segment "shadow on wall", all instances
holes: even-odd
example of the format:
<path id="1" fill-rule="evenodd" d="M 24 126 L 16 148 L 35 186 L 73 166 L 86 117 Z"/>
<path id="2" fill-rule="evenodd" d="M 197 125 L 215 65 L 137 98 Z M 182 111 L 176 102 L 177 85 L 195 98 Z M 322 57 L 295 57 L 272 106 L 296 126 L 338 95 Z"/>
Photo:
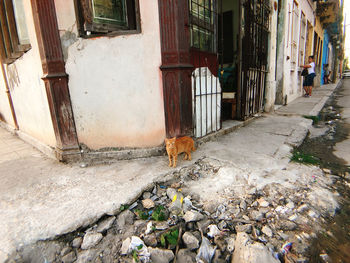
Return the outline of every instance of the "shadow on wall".
<path id="1" fill-rule="evenodd" d="M 0 113 L 0 121 L 5 122 L 5 120 L 1 112 Z"/>

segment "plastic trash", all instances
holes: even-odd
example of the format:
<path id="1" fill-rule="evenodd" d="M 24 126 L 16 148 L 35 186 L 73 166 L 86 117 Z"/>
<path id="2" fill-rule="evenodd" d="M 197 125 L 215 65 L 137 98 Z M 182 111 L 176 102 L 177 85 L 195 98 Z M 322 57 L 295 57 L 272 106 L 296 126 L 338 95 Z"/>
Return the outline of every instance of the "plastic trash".
<path id="1" fill-rule="evenodd" d="M 216 225 L 210 225 L 208 226 L 209 232 L 207 234 L 210 238 L 214 238 L 216 236 L 221 234 L 221 232 Z"/>
<path id="2" fill-rule="evenodd" d="M 196 256 L 196 262 L 199 263 L 210 263 L 215 254 L 216 249 L 216 245 L 215 247 L 211 245 L 209 240 L 206 237 L 202 236 L 202 242 L 197 255 Z"/>
<path id="3" fill-rule="evenodd" d="M 185 197 L 183 200 L 183 208 L 185 212 L 191 210 L 191 209 L 193 206 L 191 201 L 189 197 Z"/>
<path id="4" fill-rule="evenodd" d="M 284 262 L 284 256 L 289 253 L 292 248 L 293 243 L 291 242 L 288 242 L 284 243 L 280 251 L 280 252 L 275 253 L 275 258 L 281 260 L 281 262 Z"/>
<path id="5" fill-rule="evenodd" d="M 182 207 L 184 199 L 182 193 L 178 192 L 173 196 L 171 206 L 170 204 L 169 210 L 172 214 L 179 215 L 182 211 L 183 207 Z"/>
<path id="6" fill-rule="evenodd" d="M 138 204 L 139 203 L 135 202 L 133 204 L 129 206 L 129 210 L 131 210 L 137 206 Z"/>
<path id="7" fill-rule="evenodd" d="M 128 252 L 131 253 L 136 253 L 140 262 L 145 263 L 151 262 L 150 261 L 150 254 L 147 247 L 144 243 L 139 237 L 133 236 L 132 235 L 131 240 Z"/>
<path id="8" fill-rule="evenodd" d="M 326 263 L 330 263 L 332 262 L 330 256 L 329 258 L 328 254 L 324 253 L 321 253 L 319 256 L 321 261 L 319 262 Z"/>
<path id="9" fill-rule="evenodd" d="M 146 235 L 150 234 L 151 232 L 152 234 L 153 229 L 153 225 L 151 220 L 147 225 L 145 232 Z"/>

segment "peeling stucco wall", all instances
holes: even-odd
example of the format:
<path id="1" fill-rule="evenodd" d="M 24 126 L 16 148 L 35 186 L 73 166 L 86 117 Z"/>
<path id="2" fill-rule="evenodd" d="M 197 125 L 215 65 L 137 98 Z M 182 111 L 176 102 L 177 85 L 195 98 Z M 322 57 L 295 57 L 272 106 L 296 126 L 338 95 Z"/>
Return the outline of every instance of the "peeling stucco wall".
<path id="1" fill-rule="evenodd" d="M 265 97 L 264 112 L 270 112 L 274 111 L 275 98 L 276 92 L 276 62 L 277 40 L 277 31 L 278 11 L 277 6 L 278 8 L 278 0 L 270 0 L 271 8 L 271 19 L 269 39 L 268 48 L 268 72 L 266 78 L 265 93 Z M 276 6 L 276 11 L 275 9 Z"/>
<path id="2" fill-rule="evenodd" d="M 278 19 L 279 23 L 278 28 L 278 36 L 277 59 L 276 88 L 276 104 L 285 104 L 290 102 L 302 95 L 302 81 L 300 74 L 301 69 L 298 64 L 299 58 L 299 41 L 297 41 L 297 48 L 298 54 L 296 59 L 297 63 L 291 63 L 291 50 L 292 28 L 292 24 L 293 0 L 281 1 L 281 8 Z M 315 13 L 314 14 L 315 4 L 306 0 L 297 1 L 299 10 L 299 17 L 297 27 L 297 35 L 300 36 L 300 23 L 301 11 L 305 16 L 306 20 L 310 22 L 314 27 Z"/>
<path id="3" fill-rule="evenodd" d="M 22 132 L 50 146 L 55 146 L 56 142 L 46 95 L 45 85 L 41 78 L 43 74 L 34 25 L 30 1 L 23 1 L 24 7 L 26 11 L 26 22 L 30 39 L 31 49 L 10 65 L 5 65 L 5 69 L 19 127 Z M 12 126 L 13 122 L 7 98 L 5 91 L 5 82 L 1 74 L 0 79 L 1 92 L 0 93 L 0 112 L 5 115 L 5 121 Z"/>
<path id="4" fill-rule="evenodd" d="M 66 70 L 69 76 L 69 88 L 79 142 L 92 149 L 98 149 L 106 147 L 150 147 L 162 144 L 165 137 L 165 127 L 162 84 L 161 73 L 159 68 L 161 64 L 161 58 L 158 7 L 157 1 L 140 1 L 141 33 L 137 34 L 85 39 L 78 37 L 76 21 L 76 15 L 73 1 L 56 0 L 55 3 L 60 33 L 66 64 Z"/>

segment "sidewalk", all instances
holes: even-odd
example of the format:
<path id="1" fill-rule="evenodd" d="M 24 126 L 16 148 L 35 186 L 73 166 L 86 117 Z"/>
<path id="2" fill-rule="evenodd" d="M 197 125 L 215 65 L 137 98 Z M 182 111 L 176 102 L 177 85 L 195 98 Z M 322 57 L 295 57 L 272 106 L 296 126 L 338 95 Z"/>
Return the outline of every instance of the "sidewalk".
<path id="1" fill-rule="evenodd" d="M 251 178 L 262 184 L 285 180 L 272 171 L 281 171 L 288 163 L 290 150 L 302 142 L 311 126 L 311 120 L 299 116 L 316 114 L 322 107 L 337 85 L 328 85 L 315 89 L 312 98 L 299 98 L 285 107 L 280 108 L 275 114 L 268 114 L 231 133 L 204 144 L 193 154 L 193 160 L 189 162 L 180 160 L 176 170 L 168 168 L 168 160 L 166 156 L 126 161 L 119 161 L 110 165 L 105 165 L 83 168 L 78 165 L 65 165 L 48 158 L 6 131 L 0 128 L 0 262 L 4 261 L 6 255 L 22 244 L 27 244 L 42 239 L 52 238 L 58 235 L 72 231 L 81 226 L 89 225 L 105 214 L 115 214 L 121 205 L 135 200 L 142 191 L 157 181 L 161 181 L 171 177 L 173 172 L 190 165 L 204 156 L 227 162 L 240 171 L 245 171 L 255 175 Z M 216 184 L 206 192 L 210 194 L 232 183 L 234 175 L 223 181 L 216 180 Z M 271 176 L 262 178 L 262 172 L 270 171 Z"/>

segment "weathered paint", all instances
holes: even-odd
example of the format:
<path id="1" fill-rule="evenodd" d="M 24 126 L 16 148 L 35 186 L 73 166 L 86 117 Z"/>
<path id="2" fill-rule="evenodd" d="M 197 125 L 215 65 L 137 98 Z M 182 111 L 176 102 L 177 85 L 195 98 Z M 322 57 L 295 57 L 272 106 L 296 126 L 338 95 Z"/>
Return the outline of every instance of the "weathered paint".
<path id="1" fill-rule="evenodd" d="M 279 24 L 277 36 L 278 34 L 277 64 L 278 66 L 276 76 L 277 85 L 276 90 L 276 104 L 286 104 L 302 95 L 302 86 L 300 74 L 301 69 L 298 64 L 299 58 L 299 41 L 297 41 L 297 47 L 298 55 L 295 63 L 291 63 L 291 52 L 292 30 L 292 22 L 293 0 L 288 0 L 284 1 L 281 1 L 281 8 L 278 19 Z M 297 34 L 299 37 L 300 31 L 300 23 L 301 11 L 305 15 L 305 19 L 310 22 L 313 27 L 314 25 L 315 15 L 314 11 L 316 7 L 316 3 L 312 3 L 307 0 L 298 1 L 299 17 L 297 27 Z M 312 46 L 313 46 L 313 43 L 308 43 Z M 308 54 L 306 50 L 304 54 Z M 313 36 L 313 29 L 312 34 Z"/>
<path id="2" fill-rule="evenodd" d="M 277 35 L 277 24 L 278 12 L 273 7 L 278 5 L 278 0 L 271 0 L 270 2 L 272 7 L 271 12 L 270 29 L 268 49 L 269 50 L 268 55 L 268 72 L 266 76 L 265 93 L 265 98 L 264 111 L 269 112 L 273 111 L 274 109 L 276 90 L 276 67 Z"/>
<path id="3" fill-rule="evenodd" d="M 61 39 L 65 50 L 66 70 L 69 76 L 69 88 L 79 142 L 84 144 L 93 149 L 98 149 L 106 147 L 145 147 L 156 146 L 162 143 L 165 137 L 165 126 L 161 79 L 159 67 L 161 63 L 158 9 L 157 1 L 140 1 L 141 33 L 132 35 L 124 35 L 112 37 L 102 37 L 91 39 L 84 39 L 77 37 L 77 27 L 73 1 L 57 0 L 55 2 Z"/>
<path id="4" fill-rule="evenodd" d="M 56 142 L 50 114 L 46 95 L 44 82 L 41 78 L 43 75 L 34 25 L 30 1 L 23 1 L 24 7 L 26 11 L 26 17 L 25 17 L 32 48 L 20 58 L 13 63 L 5 67 L 15 111 L 20 130 L 30 136 L 50 146 L 55 146 Z M 5 120 L 11 125 L 13 124 L 6 109 L 8 104 L 4 102 L 4 106 L 0 106 L 1 113 L 5 115 Z M 0 75 L 0 80 L 1 90 L 4 90 L 4 79 Z M 1 105 L 4 99 L 5 94 L 1 91 L 0 96 Z"/>
<path id="5" fill-rule="evenodd" d="M 329 55 L 330 55 L 329 48 L 329 36 L 326 29 L 325 31 L 324 29 L 323 45 L 322 49 L 323 49 L 322 57 L 321 74 L 321 85 L 325 84 L 324 83 L 325 69 L 325 64 L 329 64 L 328 67 L 329 71 L 330 70 L 332 69 L 330 64 L 329 63 L 330 58 Z"/>
<path id="6" fill-rule="evenodd" d="M 314 80 L 314 86 L 320 86 L 321 84 L 321 73 L 323 66 L 322 60 L 321 60 L 321 63 L 319 63 L 320 61 L 319 59 L 316 60 L 319 60 L 315 62 L 316 66 L 315 68 L 316 76 Z M 316 17 L 315 21 L 315 25 L 314 30 L 315 31 L 322 42 L 323 44 L 324 35 L 322 25 L 321 25 L 319 17 Z M 319 55 L 321 58 L 322 59 L 323 53 L 323 45 L 322 43 L 322 47 L 319 48 L 321 49 Z M 315 55 L 317 54 L 312 54 Z"/>

